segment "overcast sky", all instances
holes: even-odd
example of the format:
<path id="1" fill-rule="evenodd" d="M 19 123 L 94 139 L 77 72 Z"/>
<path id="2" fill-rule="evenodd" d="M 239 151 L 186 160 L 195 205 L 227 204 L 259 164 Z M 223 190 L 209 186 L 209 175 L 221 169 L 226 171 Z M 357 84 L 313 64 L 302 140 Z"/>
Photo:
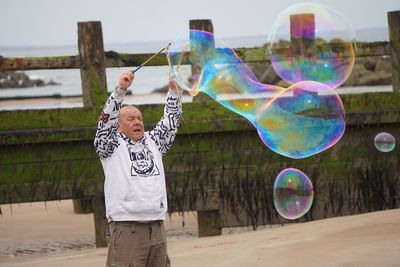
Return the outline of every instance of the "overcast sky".
<path id="1" fill-rule="evenodd" d="M 189 19 L 212 19 L 216 36 L 221 38 L 228 37 L 267 35 L 278 14 L 288 7 L 299 2 L 294 0 L 200 0 L 196 1 L 188 0 L 107 0 L 24 0 L 0 0 L 0 46 L 53 45 L 69 45 L 77 43 L 77 22 L 98 20 L 102 22 L 104 43 L 126 43 L 157 40 L 173 40 L 189 29 Z M 387 27 L 387 11 L 400 10 L 400 0 L 319 0 L 317 1 L 307 1 L 326 5 L 338 11 L 348 18 L 356 29 Z"/>

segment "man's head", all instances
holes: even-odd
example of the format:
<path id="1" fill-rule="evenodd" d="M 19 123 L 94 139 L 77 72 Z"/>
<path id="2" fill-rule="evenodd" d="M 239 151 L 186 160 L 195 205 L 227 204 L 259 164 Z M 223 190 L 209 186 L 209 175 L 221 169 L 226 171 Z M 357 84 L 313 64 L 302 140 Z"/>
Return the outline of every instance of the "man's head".
<path id="1" fill-rule="evenodd" d="M 129 138 L 135 141 L 139 140 L 143 137 L 144 133 L 144 125 L 142 115 L 141 113 L 136 107 L 132 106 L 124 106 L 120 111 L 118 120 L 119 124 L 118 131 L 122 133 Z"/>

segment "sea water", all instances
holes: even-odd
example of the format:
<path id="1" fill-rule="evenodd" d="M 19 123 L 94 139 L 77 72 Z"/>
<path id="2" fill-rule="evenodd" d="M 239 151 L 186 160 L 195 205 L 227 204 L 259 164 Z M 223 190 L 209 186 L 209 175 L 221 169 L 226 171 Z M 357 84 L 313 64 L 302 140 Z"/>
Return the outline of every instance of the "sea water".
<path id="1" fill-rule="evenodd" d="M 60 85 L 38 87 L 34 88 L 6 89 L 0 89 L 0 98 L 30 97 L 51 96 L 74 96 L 82 94 L 80 73 L 80 69 L 59 69 L 55 70 L 37 70 L 23 71 L 32 79 L 42 79 L 46 82 L 53 81 Z M 130 89 L 133 94 L 147 94 L 168 84 L 168 80 L 169 66 L 145 66 L 135 73 L 135 80 Z M 0 47 L 0 55 L 4 57 L 32 57 L 55 56 L 71 56 L 78 55 L 78 49 L 77 45 L 69 45 L 70 46 L 36 47 Z M 154 53 L 171 41 L 151 41 L 149 42 L 140 42 L 124 44 L 105 44 L 104 51 L 114 51 L 120 53 Z M 267 36 L 252 36 L 248 37 L 236 37 L 230 38 L 226 41 L 234 48 L 241 47 L 253 47 L 262 46 L 267 40 Z M 106 72 L 107 88 L 110 93 L 118 83 L 119 77 L 124 71 L 133 69 L 137 66 L 120 68 L 107 68 Z"/>

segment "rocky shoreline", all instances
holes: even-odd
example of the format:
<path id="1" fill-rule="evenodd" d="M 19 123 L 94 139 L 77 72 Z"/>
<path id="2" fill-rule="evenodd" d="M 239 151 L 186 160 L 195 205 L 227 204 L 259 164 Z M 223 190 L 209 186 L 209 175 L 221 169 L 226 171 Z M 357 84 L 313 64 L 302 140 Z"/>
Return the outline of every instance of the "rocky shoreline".
<path id="1" fill-rule="evenodd" d="M 59 85 L 60 83 L 55 82 L 52 80 L 48 81 L 50 82 L 46 82 L 40 78 L 36 79 L 31 79 L 29 76 L 22 72 L 6 71 L 2 71 L 4 72 L 0 72 L 0 89 L 9 88 L 25 88 L 36 87 L 54 85 Z"/>

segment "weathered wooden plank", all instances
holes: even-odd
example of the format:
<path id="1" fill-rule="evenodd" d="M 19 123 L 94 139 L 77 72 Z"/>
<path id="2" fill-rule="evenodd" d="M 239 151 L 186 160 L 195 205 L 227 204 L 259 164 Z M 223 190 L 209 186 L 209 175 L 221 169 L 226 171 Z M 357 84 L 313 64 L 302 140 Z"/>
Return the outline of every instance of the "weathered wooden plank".
<path id="1" fill-rule="evenodd" d="M 390 56 L 390 44 L 387 42 L 373 42 L 369 43 L 363 42 L 357 42 L 356 44 L 355 42 L 356 50 L 356 57 L 377 56 Z"/>
<path id="2" fill-rule="evenodd" d="M 107 90 L 106 73 L 104 61 L 104 49 L 101 24 L 100 20 L 93 22 L 78 22 L 78 46 L 80 61 L 80 68 L 82 88 L 83 104 L 85 108 L 99 107 L 103 106 L 107 98 Z"/>
<path id="3" fill-rule="evenodd" d="M 12 58 L 0 58 L 0 71 L 27 70 L 50 69 L 80 69 L 80 59 L 78 54 L 74 56 L 65 56 L 43 57 L 34 57 Z M 113 51 L 105 52 L 105 67 L 109 68 L 114 67 L 132 67 L 137 66 L 154 54 L 150 53 L 142 53 L 136 54 L 118 53 Z M 168 63 L 164 54 L 160 54 L 153 58 L 147 65 L 150 66 L 156 66 L 167 65 Z"/>
<path id="4" fill-rule="evenodd" d="M 56 57 L 35 57 L 13 58 L 0 58 L 0 71 L 19 70 L 26 70 L 49 69 L 76 69 L 80 67 L 80 63 L 79 56 L 60 56 Z"/>
<path id="5" fill-rule="evenodd" d="M 74 108 L 70 109 L 30 110 L 0 111 L 0 145 L 23 144 L 48 142 L 69 141 L 92 140 L 94 135 L 98 119 L 99 110 L 93 109 Z M 340 96 L 345 108 L 347 125 L 391 124 L 400 122 L 400 92 L 385 92 L 382 93 L 348 94 Z M 194 134 L 212 132 L 243 131 L 254 130 L 253 126 L 245 118 L 230 111 L 215 101 L 200 103 L 186 103 L 183 107 L 184 111 L 182 125 L 178 134 Z M 160 118 L 164 105 L 144 105 L 138 106 L 142 111 L 146 129 L 151 129 Z"/>
<path id="6" fill-rule="evenodd" d="M 61 130 L 71 127 L 93 127 L 97 125 L 100 109 L 70 108 L 72 109 L 29 110 L 0 111 L 0 131 L 15 130 L 39 129 L 46 128 L 61 128 Z M 232 117 L 233 113 L 214 101 L 211 101 L 204 104 L 198 103 L 188 103 L 184 104 L 183 124 L 191 122 L 193 131 L 208 131 L 228 129 L 233 129 L 235 121 L 238 121 L 237 116 Z M 160 117 L 163 113 L 164 104 L 158 105 L 140 105 L 138 106 L 142 112 L 145 122 L 148 123 L 148 127 L 159 121 Z M 210 123 L 213 120 L 213 125 L 207 126 L 206 123 Z M 240 127 L 240 125 L 234 128 Z"/>
<path id="7" fill-rule="evenodd" d="M 36 57 L 14 58 L 0 58 L 0 71 L 17 70 L 55 69 L 76 69 L 80 68 L 80 63 L 79 56 L 59 56 L 57 57 Z M 140 53 L 136 54 L 122 53 L 118 53 L 114 51 L 105 52 L 105 67 L 109 68 L 116 67 L 133 67 L 138 66 L 154 54 L 152 53 Z M 373 56 L 391 56 L 390 45 L 388 42 L 376 42 L 372 43 L 356 43 L 356 57 Z M 234 50 L 241 60 L 245 62 L 260 62 L 269 61 L 269 57 L 267 48 L 263 47 L 257 48 L 235 48 Z M 153 58 L 146 66 L 163 66 L 168 64 L 165 54 L 165 52 Z M 182 64 L 191 64 L 187 61 L 183 61 Z M 189 58 L 189 56 L 185 56 L 182 58 Z"/>
<path id="8" fill-rule="evenodd" d="M 89 162 L 93 159 L 97 166 L 97 160 L 98 158 L 94 150 L 92 138 L 91 140 L 81 141 L 56 142 L 50 143 L 17 144 L 10 146 L 1 146 L 0 149 L 1 154 L 0 157 L 0 164 L 3 166 L 8 166 L 12 169 L 14 165 L 21 164 L 34 165 L 40 163 L 51 162 L 55 163 L 60 162 L 64 162 L 76 160 L 80 160 Z M 97 172 L 92 170 L 90 177 L 97 176 Z M 88 169 L 93 169 L 93 166 L 88 166 Z"/>
<path id="9" fill-rule="evenodd" d="M 46 128 L 57 128 L 80 127 L 96 126 L 100 113 L 100 109 L 69 108 L 67 109 L 54 109 L 30 110 L 0 111 L 0 131 L 9 130 L 14 130 Z"/>
<path id="10" fill-rule="evenodd" d="M 79 127 L 57 128 L 48 128 L 32 129 L 10 130 L 0 131 L 0 144 L 4 145 L 17 144 L 42 143 L 53 142 L 58 142 L 64 140 L 69 142 L 76 141 L 89 140 L 93 139 L 96 131 L 96 125 L 91 127 Z"/>
<path id="11" fill-rule="evenodd" d="M 105 64 L 107 68 L 114 67 L 135 67 L 140 65 L 144 62 L 149 58 L 155 54 L 153 53 L 142 53 L 134 54 L 122 53 L 118 53 L 114 51 L 105 52 Z M 159 66 L 168 65 L 168 62 L 165 53 L 161 53 L 156 56 L 145 65 L 148 66 Z"/>
<path id="12" fill-rule="evenodd" d="M 93 127 L 97 125 L 100 109 L 66 108 L 68 109 L 26 110 L 0 111 L 0 131 L 52 128 L 61 128 L 61 131 L 66 128 L 83 127 Z M 207 132 L 210 130 L 220 130 L 227 126 L 231 127 L 229 121 L 243 123 L 242 117 L 224 107 L 215 101 L 210 101 L 203 103 L 184 103 L 183 108 L 183 125 L 189 124 L 192 130 L 188 129 L 184 133 Z M 395 112 L 399 109 L 400 93 L 396 92 L 383 92 L 379 93 L 347 94 L 340 96 L 345 108 L 345 113 L 356 112 L 370 112 L 391 111 Z M 158 122 L 163 111 L 164 104 L 158 104 L 154 105 L 138 105 L 143 114 L 145 122 L 150 124 Z M 212 126 L 201 129 L 206 126 L 201 122 L 211 122 L 215 122 Z M 241 127 L 238 123 L 236 130 Z M 225 130 L 233 130 L 233 128 L 228 128 Z M 244 129 L 250 129 L 247 127 L 242 127 Z M 197 126 L 198 123 L 202 125 Z"/>

